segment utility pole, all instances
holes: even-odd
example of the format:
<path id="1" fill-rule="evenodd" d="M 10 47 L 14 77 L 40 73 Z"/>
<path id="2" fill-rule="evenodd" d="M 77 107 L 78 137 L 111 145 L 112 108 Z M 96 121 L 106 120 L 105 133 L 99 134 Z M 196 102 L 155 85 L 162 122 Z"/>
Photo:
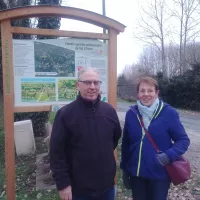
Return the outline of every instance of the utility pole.
<path id="1" fill-rule="evenodd" d="M 105 0 L 102 0 L 102 10 L 103 16 L 106 16 L 106 5 Z M 103 33 L 106 34 L 106 30 L 107 29 L 103 28 Z M 106 43 L 106 40 L 104 40 L 104 43 Z"/>
<path id="2" fill-rule="evenodd" d="M 102 6 L 103 16 L 106 16 L 106 9 L 105 0 L 102 0 Z M 106 33 L 106 29 L 103 29 L 103 33 Z"/>

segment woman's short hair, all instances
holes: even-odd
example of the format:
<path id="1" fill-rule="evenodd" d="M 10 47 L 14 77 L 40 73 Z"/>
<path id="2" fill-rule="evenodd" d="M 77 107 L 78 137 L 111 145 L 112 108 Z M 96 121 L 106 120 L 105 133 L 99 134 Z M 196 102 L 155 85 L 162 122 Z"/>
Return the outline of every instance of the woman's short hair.
<path id="1" fill-rule="evenodd" d="M 146 83 L 150 85 L 153 85 L 154 86 L 156 91 L 160 90 L 159 89 L 158 83 L 157 80 L 156 80 L 151 77 L 145 76 L 147 77 L 143 77 L 139 79 L 137 86 L 137 93 L 139 91 L 139 87 L 141 83 Z"/>

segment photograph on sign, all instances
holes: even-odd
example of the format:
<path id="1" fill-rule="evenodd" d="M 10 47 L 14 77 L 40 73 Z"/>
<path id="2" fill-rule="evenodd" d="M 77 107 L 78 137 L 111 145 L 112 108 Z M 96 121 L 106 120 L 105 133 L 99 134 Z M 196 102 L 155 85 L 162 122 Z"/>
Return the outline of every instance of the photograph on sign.
<path id="1" fill-rule="evenodd" d="M 75 75 L 75 51 L 58 46 L 41 42 L 34 42 L 35 62 L 35 70 L 36 76 L 49 77 L 49 76 L 62 77 L 74 77 Z"/>

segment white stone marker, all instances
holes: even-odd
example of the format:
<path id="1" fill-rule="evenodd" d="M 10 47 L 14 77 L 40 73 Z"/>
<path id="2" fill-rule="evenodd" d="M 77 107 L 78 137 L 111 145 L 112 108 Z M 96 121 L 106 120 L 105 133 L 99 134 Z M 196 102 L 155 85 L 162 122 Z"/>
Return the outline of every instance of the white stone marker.
<path id="1" fill-rule="evenodd" d="M 34 136 L 33 132 L 32 121 L 30 120 L 26 120 L 22 121 L 14 122 L 14 133 L 15 145 L 17 156 L 21 155 L 25 155 L 34 154 L 36 149 Z"/>

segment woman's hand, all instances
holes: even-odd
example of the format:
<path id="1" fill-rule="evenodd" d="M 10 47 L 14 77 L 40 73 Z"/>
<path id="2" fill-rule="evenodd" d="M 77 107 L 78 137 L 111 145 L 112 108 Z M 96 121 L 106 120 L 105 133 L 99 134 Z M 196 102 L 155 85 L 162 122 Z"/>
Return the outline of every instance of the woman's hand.
<path id="1" fill-rule="evenodd" d="M 159 153 L 161 154 L 157 154 L 157 158 L 159 163 L 163 166 L 164 166 L 170 163 L 170 161 L 168 157 L 165 153 Z"/>

